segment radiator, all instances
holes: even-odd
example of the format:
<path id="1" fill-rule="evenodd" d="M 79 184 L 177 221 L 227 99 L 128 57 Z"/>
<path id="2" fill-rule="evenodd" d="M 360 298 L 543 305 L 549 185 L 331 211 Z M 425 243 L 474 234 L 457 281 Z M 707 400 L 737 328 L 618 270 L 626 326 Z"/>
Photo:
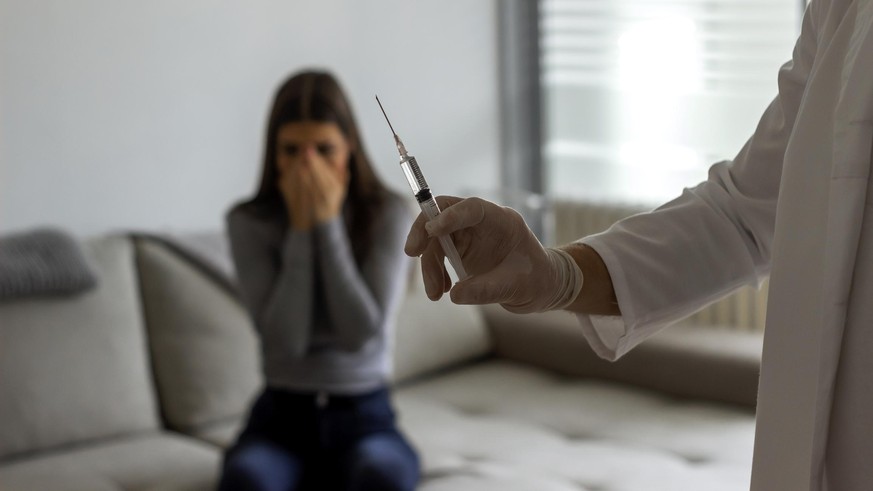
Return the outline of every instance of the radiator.
<path id="1" fill-rule="evenodd" d="M 644 207 L 597 204 L 566 200 L 556 200 L 551 203 L 551 213 L 553 236 L 548 242 L 554 245 L 568 243 L 582 237 L 603 231 L 618 220 L 634 214 L 647 211 Z M 763 330 L 766 316 L 767 292 L 768 281 L 765 281 L 759 290 L 751 286 L 742 288 L 721 300 L 690 316 L 687 322 L 705 326 L 724 327 L 745 330 Z"/>

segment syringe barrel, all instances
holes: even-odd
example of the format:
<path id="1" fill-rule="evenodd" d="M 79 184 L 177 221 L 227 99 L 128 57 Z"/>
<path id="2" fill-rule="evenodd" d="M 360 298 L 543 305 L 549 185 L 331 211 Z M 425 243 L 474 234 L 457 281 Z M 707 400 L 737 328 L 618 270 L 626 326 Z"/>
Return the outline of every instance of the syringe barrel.
<path id="1" fill-rule="evenodd" d="M 418 198 L 422 190 L 429 189 L 429 187 L 414 157 L 412 156 L 405 156 L 400 158 L 400 165 L 414 195 Z"/>
<path id="2" fill-rule="evenodd" d="M 440 214 L 440 209 L 431 193 L 428 185 L 414 157 L 402 153 L 400 160 L 400 165 L 418 203 L 422 211 L 429 219 L 433 219 Z M 459 254 L 449 235 L 439 236 L 438 239 L 445 254 L 460 280 L 466 279 L 467 275 Z"/>

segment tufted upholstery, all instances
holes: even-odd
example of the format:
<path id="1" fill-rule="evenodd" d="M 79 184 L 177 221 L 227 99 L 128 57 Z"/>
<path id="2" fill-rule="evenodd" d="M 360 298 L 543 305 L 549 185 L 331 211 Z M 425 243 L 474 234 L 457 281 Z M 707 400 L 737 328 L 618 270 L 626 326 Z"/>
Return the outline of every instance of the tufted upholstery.
<path id="1" fill-rule="evenodd" d="M 453 490 L 554 491 L 735 491 L 748 489 L 754 428 L 754 413 L 750 408 L 703 403 L 593 379 L 571 378 L 533 367 L 500 359 L 477 364 L 396 392 L 395 399 L 403 427 L 422 454 L 425 479 L 421 491 Z"/>

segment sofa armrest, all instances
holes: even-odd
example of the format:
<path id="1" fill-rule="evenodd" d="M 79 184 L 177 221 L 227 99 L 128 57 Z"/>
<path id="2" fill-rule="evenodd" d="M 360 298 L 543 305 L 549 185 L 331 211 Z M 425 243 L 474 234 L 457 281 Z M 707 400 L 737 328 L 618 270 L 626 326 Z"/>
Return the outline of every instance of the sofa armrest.
<path id="1" fill-rule="evenodd" d="M 497 356 L 520 361 L 570 375 L 601 378 L 656 390 L 677 396 L 731 403 L 754 407 L 756 402 L 763 334 L 726 328 L 679 325 L 670 327 L 657 334 L 614 363 L 599 358 L 589 347 L 574 315 L 564 312 L 520 315 L 507 312 L 500 307 L 488 306 L 483 309 L 491 332 Z"/>

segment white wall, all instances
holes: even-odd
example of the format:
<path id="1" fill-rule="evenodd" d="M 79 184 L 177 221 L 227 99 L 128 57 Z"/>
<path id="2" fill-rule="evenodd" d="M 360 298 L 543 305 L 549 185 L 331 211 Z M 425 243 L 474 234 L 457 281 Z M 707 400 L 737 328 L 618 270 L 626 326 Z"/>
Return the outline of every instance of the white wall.
<path id="1" fill-rule="evenodd" d="M 433 189 L 439 194 L 458 193 L 471 187 L 494 188 L 498 183 L 497 2 L 458 0 L 334 0 L 304 1 L 124 0 L 0 0 L 0 232 L 44 224 L 59 224 L 81 235 L 128 228 L 185 230 L 221 227 L 223 211 L 234 201 L 252 192 L 259 172 L 264 124 L 275 86 L 290 72 L 313 65 L 333 70 L 349 92 L 370 153 L 383 179 L 394 188 L 407 192 L 389 132 L 373 98 L 377 92 L 409 149 L 417 156 Z"/>

